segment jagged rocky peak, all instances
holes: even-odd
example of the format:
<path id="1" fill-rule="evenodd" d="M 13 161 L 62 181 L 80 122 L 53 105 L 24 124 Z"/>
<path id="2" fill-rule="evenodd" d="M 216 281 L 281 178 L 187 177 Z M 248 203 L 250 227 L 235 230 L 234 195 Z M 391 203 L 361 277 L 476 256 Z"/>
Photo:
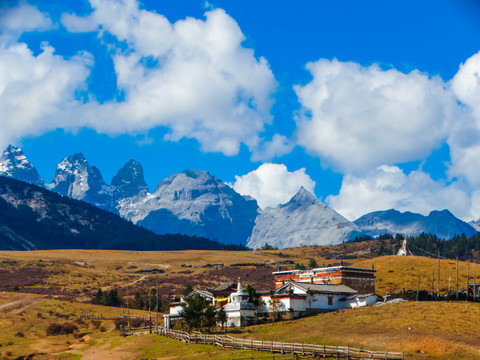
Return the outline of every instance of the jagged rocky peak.
<path id="1" fill-rule="evenodd" d="M 476 231 L 480 231 L 480 218 L 476 220 L 471 220 L 468 224 L 473 227 Z"/>
<path id="2" fill-rule="evenodd" d="M 114 200 L 118 200 L 138 195 L 146 195 L 148 191 L 147 185 L 144 179 L 144 174 L 142 165 L 134 159 L 131 159 L 124 165 L 112 179 L 111 184 L 113 188 L 113 196 Z"/>
<path id="3" fill-rule="evenodd" d="M 82 153 L 77 153 L 63 159 L 57 167 L 52 186 L 53 190 L 61 194 L 71 197 L 75 199 L 82 200 L 104 207 L 105 199 L 105 194 L 98 195 L 100 193 L 105 192 L 106 184 L 99 170 L 94 166 L 90 166 L 88 162 Z"/>
<path id="4" fill-rule="evenodd" d="M 127 201 L 121 201 L 118 207 L 120 215 L 159 234 L 177 233 L 208 237 L 226 243 L 246 244 L 246 240 L 249 236 L 253 227 L 258 208 L 256 200 L 245 198 L 224 183 L 218 178 L 211 175 L 206 171 L 189 169 L 163 180 L 158 184 L 154 193 L 145 198 L 134 197 Z"/>
<path id="5" fill-rule="evenodd" d="M 9 145 L 0 158 L 0 175 L 12 178 L 33 184 L 39 186 L 44 187 L 45 183 L 38 173 L 34 166 L 32 165 L 19 147 L 13 145 Z"/>
<path id="6" fill-rule="evenodd" d="M 353 240 L 358 236 L 364 236 L 357 226 L 317 199 L 312 193 L 301 187 L 297 193 L 285 204 L 281 204 L 274 208 L 268 208 L 261 210 L 255 221 L 255 225 L 248 241 L 248 246 L 255 249 L 260 248 L 267 243 L 274 247 L 283 248 L 294 247 L 306 245 L 324 245 L 339 244 L 343 242 Z"/>
<path id="7" fill-rule="evenodd" d="M 195 169 L 187 169 L 180 173 L 174 174 L 168 178 L 161 181 L 156 187 L 155 192 L 162 195 L 162 197 L 169 198 L 176 200 L 182 199 L 187 200 L 191 200 L 205 194 L 210 192 L 216 194 L 225 190 L 228 186 L 223 183 L 219 178 L 213 176 L 207 171 Z"/>
<path id="8" fill-rule="evenodd" d="M 320 202 L 315 196 L 315 195 L 307 190 L 302 186 L 301 186 L 297 193 L 290 199 L 289 203 L 311 203 Z"/>

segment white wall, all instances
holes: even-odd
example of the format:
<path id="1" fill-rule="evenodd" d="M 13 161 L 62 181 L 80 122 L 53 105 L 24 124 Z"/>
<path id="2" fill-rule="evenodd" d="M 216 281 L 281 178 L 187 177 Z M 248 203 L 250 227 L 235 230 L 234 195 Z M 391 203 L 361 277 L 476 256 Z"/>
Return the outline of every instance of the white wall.
<path id="1" fill-rule="evenodd" d="M 365 297 L 360 299 L 354 299 L 346 301 L 346 303 L 350 306 L 348 307 L 354 308 L 368 306 L 375 304 L 378 300 L 377 296 L 375 295 L 370 295 L 369 297 Z"/>
<path id="2" fill-rule="evenodd" d="M 176 315 L 181 314 L 179 313 L 183 310 L 183 306 L 179 305 L 175 305 L 177 306 L 170 306 L 170 314 L 172 315 Z"/>
<path id="3" fill-rule="evenodd" d="M 307 295 L 306 306 L 313 310 L 331 310 L 342 309 L 350 306 L 344 301 L 340 301 L 340 299 L 344 298 L 344 295 L 338 295 L 316 294 L 311 295 Z M 328 299 L 330 296 L 332 299 L 332 305 L 328 305 Z"/>

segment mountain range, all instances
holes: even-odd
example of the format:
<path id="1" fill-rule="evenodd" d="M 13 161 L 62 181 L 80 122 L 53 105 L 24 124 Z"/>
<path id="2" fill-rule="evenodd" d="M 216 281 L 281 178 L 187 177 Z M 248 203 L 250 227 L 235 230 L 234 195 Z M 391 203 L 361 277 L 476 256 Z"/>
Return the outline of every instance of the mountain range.
<path id="1" fill-rule="evenodd" d="M 115 214 L 100 209 L 90 204 L 67 197 L 38 186 L 14 179 L 0 176 L 0 250 L 7 250 L 76 249 L 107 249 L 152 250 L 215 249 L 221 249 L 222 245 L 205 238 L 193 237 L 185 235 L 158 235 L 142 227 L 137 226 Z"/>
<path id="2" fill-rule="evenodd" d="M 360 227 L 365 234 L 372 236 L 376 236 L 387 233 L 394 234 L 398 233 L 409 236 L 416 236 L 422 233 L 436 234 L 438 238 L 444 239 L 448 239 L 456 235 L 474 236 L 478 231 L 470 225 L 457 218 L 449 210 L 433 211 L 427 216 L 410 212 L 400 212 L 393 209 L 384 211 L 378 211 L 366 214 L 353 222 Z"/>
<path id="3" fill-rule="evenodd" d="M 253 198 L 240 195 L 219 179 L 202 170 L 185 170 L 159 182 L 153 193 L 149 193 L 141 164 L 134 160 L 129 160 L 107 184 L 98 168 L 91 166 L 83 155 L 79 153 L 64 158 L 57 167 L 53 181 L 49 184 L 41 178 L 37 171 L 18 147 L 10 145 L 0 157 L 0 176 L 9 177 L 39 186 L 70 198 L 83 201 L 120 216 L 157 234 L 168 234 L 177 233 L 213 239 L 225 244 L 239 244 L 258 249 L 266 244 L 280 248 L 308 245 L 336 244 L 353 240 L 357 237 L 372 237 L 386 232 L 413 235 L 422 232 L 436 233 L 440 237 L 448 238 L 463 233 L 469 235 L 477 232 L 471 226 L 456 218 L 449 211 L 433 212 L 427 217 L 411 213 L 400 213 L 394 209 L 365 215 L 354 222 L 348 220 L 323 203 L 302 187 L 289 201 L 274 208 L 260 209 Z"/>

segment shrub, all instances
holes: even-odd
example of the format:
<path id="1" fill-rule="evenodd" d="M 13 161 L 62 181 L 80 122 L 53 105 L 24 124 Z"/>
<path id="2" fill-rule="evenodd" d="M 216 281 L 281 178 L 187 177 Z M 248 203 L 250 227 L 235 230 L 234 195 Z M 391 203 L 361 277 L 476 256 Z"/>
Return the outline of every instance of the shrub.
<path id="1" fill-rule="evenodd" d="M 95 329 L 99 329 L 100 325 L 101 325 L 101 321 L 100 320 L 92 319 L 91 322 Z"/>
<path id="2" fill-rule="evenodd" d="M 47 336 L 54 335 L 60 335 L 64 334 L 66 335 L 71 334 L 79 329 L 78 328 L 78 327 L 72 323 L 63 323 L 65 324 L 51 323 L 47 328 L 46 332 Z"/>
<path id="3" fill-rule="evenodd" d="M 115 328 L 120 329 L 120 325 L 123 325 L 123 328 L 126 328 L 128 325 L 128 318 L 124 317 L 119 317 L 115 319 L 114 320 Z M 133 327 L 139 327 L 145 324 L 145 320 L 144 318 L 136 317 L 131 317 L 130 320 L 130 326 Z"/>

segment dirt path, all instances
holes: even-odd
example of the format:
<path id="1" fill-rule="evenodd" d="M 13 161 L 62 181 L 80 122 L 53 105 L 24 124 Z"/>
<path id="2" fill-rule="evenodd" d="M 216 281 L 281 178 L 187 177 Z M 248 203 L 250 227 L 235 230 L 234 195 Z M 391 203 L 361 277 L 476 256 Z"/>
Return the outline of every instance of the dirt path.
<path id="1" fill-rule="evenodd" d="M 28 308 L 38 302 L 38 299 L 32 296 L 26 296 L 24 297 L 19 298 L 12 300 L 14 301 L 7 302 L 9 303 L 0 304 L 0 310 L 5 310 L 9 308 L 16 307 L 19 305 L 24 305 L 19 308 L 16 308 L 9 312 L 15 313 L 19 313 L 26 310 Z"/>
<path id="2" fill-rule="evenodd" d="M 144 275 L 139 278 L 133 281 L 132 282 L 127 284 L 127 286 L 132 286 L 148 278 L 148 276 L 146 275 Z"/>

